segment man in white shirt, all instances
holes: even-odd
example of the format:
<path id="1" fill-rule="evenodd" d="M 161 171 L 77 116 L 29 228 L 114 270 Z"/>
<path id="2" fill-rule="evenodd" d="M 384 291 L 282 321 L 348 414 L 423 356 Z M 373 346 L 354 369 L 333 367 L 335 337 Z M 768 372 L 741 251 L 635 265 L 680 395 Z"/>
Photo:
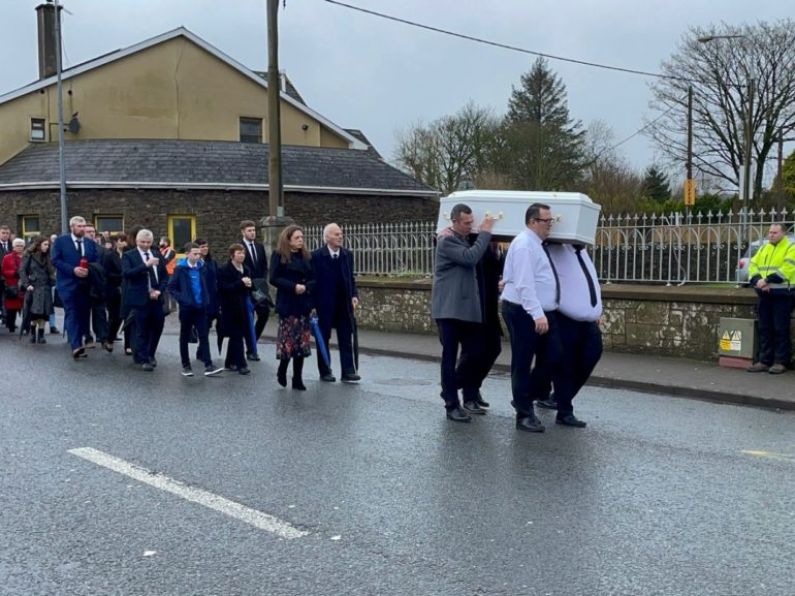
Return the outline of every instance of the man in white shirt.
<path id="1" fill-rule="evenodd" d="M 528 432 L 544 432 L 544 427 L 535 415 L 531 396 L 530 369 L 535 353 L 540 350 L 544 350 L 546 363 L 552 373 L 553 379 L 557 381 L 562 350 L 557 327 L 557 311 L 560 298 L 560 287 L 557 275 L 543 245 L 550 233 L 553 220 L 549 205 L 534 203 L 527 210 L 525 216 L 526 229 L 513 240 L 508 251 L 503 273 L 504 289 L 501 297 L 503 317 L 509 332 L 512 353 L 511 372 L 513 403 L 516 413 L 516 429 Z"/>
<path id="2" fill-rule="evenodd" d="M 566 426 L 581 428 L 586 426 L 585 422 L 576 418 L 573 412 L 572 400 L 587 381 L 602 355 L 603 347 L 599 324 L 602 314 L 602 298 L 596 270 L 584 246 L 558 243 L 548 243 L 548 252 L 558 274 L 561 290 L 558 320 L 563 353 L 562 365 L 567 374 L 555 386 L 555 396 L 549 396 L 550 380 L 549 372 L 542 359 L 538 360 L 531 376 L 531 384 L 538 406 L 558 410 L 556 422 Z"/>

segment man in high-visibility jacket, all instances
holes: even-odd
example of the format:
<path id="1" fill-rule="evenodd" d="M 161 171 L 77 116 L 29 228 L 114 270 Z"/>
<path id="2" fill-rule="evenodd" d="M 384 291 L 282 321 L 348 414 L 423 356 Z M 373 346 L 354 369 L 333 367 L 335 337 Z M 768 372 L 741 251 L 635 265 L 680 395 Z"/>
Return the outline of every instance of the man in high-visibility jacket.
<path id="1" fill-rule="evenodd" d="M 768 230 L 768 243 L 761 247 L 751 260 L 749 267 L 750 285 L 755 288 L 758 296 L 758 348 L 756 360 L 747 370 L 751 372 L 768 372 L 772 374 L 780 374 L 786 371 L 791 361 L 790 320 L 795 286 L 795 244 L 786 237 L 784 224 L 773 223 Z"/>

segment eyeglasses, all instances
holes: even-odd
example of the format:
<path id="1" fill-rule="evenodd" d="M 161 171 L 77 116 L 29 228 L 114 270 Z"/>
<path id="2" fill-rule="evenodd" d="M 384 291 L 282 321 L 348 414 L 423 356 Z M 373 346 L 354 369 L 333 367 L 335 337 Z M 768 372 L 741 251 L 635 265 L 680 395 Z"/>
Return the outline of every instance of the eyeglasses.
<path id="1" fill-rule="evenodd" d="M 551 224 L 554 222 L 554 218 L 534 218 L 534 221 L 546 224 Z"/>

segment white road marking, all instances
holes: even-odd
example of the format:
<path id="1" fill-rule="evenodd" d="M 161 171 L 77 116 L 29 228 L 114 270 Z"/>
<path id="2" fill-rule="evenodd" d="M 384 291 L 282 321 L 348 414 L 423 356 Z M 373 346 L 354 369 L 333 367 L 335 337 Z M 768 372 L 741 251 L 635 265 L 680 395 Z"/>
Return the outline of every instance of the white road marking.
<path id="1" fill-rule="evenodd" d="M 93 448 L 86 447 L 68 450 L 71 454 L 146 484 L 175 495 L 244 522 L 261 530 L 269 532 L 286 539 L 300 538 L 309 534 L 278 518 L 198 488 L 188 486 L 163 474 L 153 472 Z"/>
<path id="2" fill-rule="evenodd" d="M 777 460 L 782 461 L 795 462 L 795 454 L 789 454 L 766 451 L 767 450 L 743 450 L 742 453 L 748 455 L 764 458 Z"/>

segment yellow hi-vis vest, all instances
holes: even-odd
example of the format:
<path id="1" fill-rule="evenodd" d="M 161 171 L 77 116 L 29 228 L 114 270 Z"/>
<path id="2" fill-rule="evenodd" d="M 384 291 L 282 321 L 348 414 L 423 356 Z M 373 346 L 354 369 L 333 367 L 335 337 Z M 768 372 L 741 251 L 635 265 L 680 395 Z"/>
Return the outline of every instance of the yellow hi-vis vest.
<path id="1" fill-rule="evenodd" d="M 795 287 L 795 245 L 786 236 L 775 245 L 768 242 L 754 255 L 749 264 L 749 278 L 754 285 L 754 277 L 768 280 L 770 276 L 776 275 L 781 279 L 771 284 L 773 288 L 786 288 Z"/>

